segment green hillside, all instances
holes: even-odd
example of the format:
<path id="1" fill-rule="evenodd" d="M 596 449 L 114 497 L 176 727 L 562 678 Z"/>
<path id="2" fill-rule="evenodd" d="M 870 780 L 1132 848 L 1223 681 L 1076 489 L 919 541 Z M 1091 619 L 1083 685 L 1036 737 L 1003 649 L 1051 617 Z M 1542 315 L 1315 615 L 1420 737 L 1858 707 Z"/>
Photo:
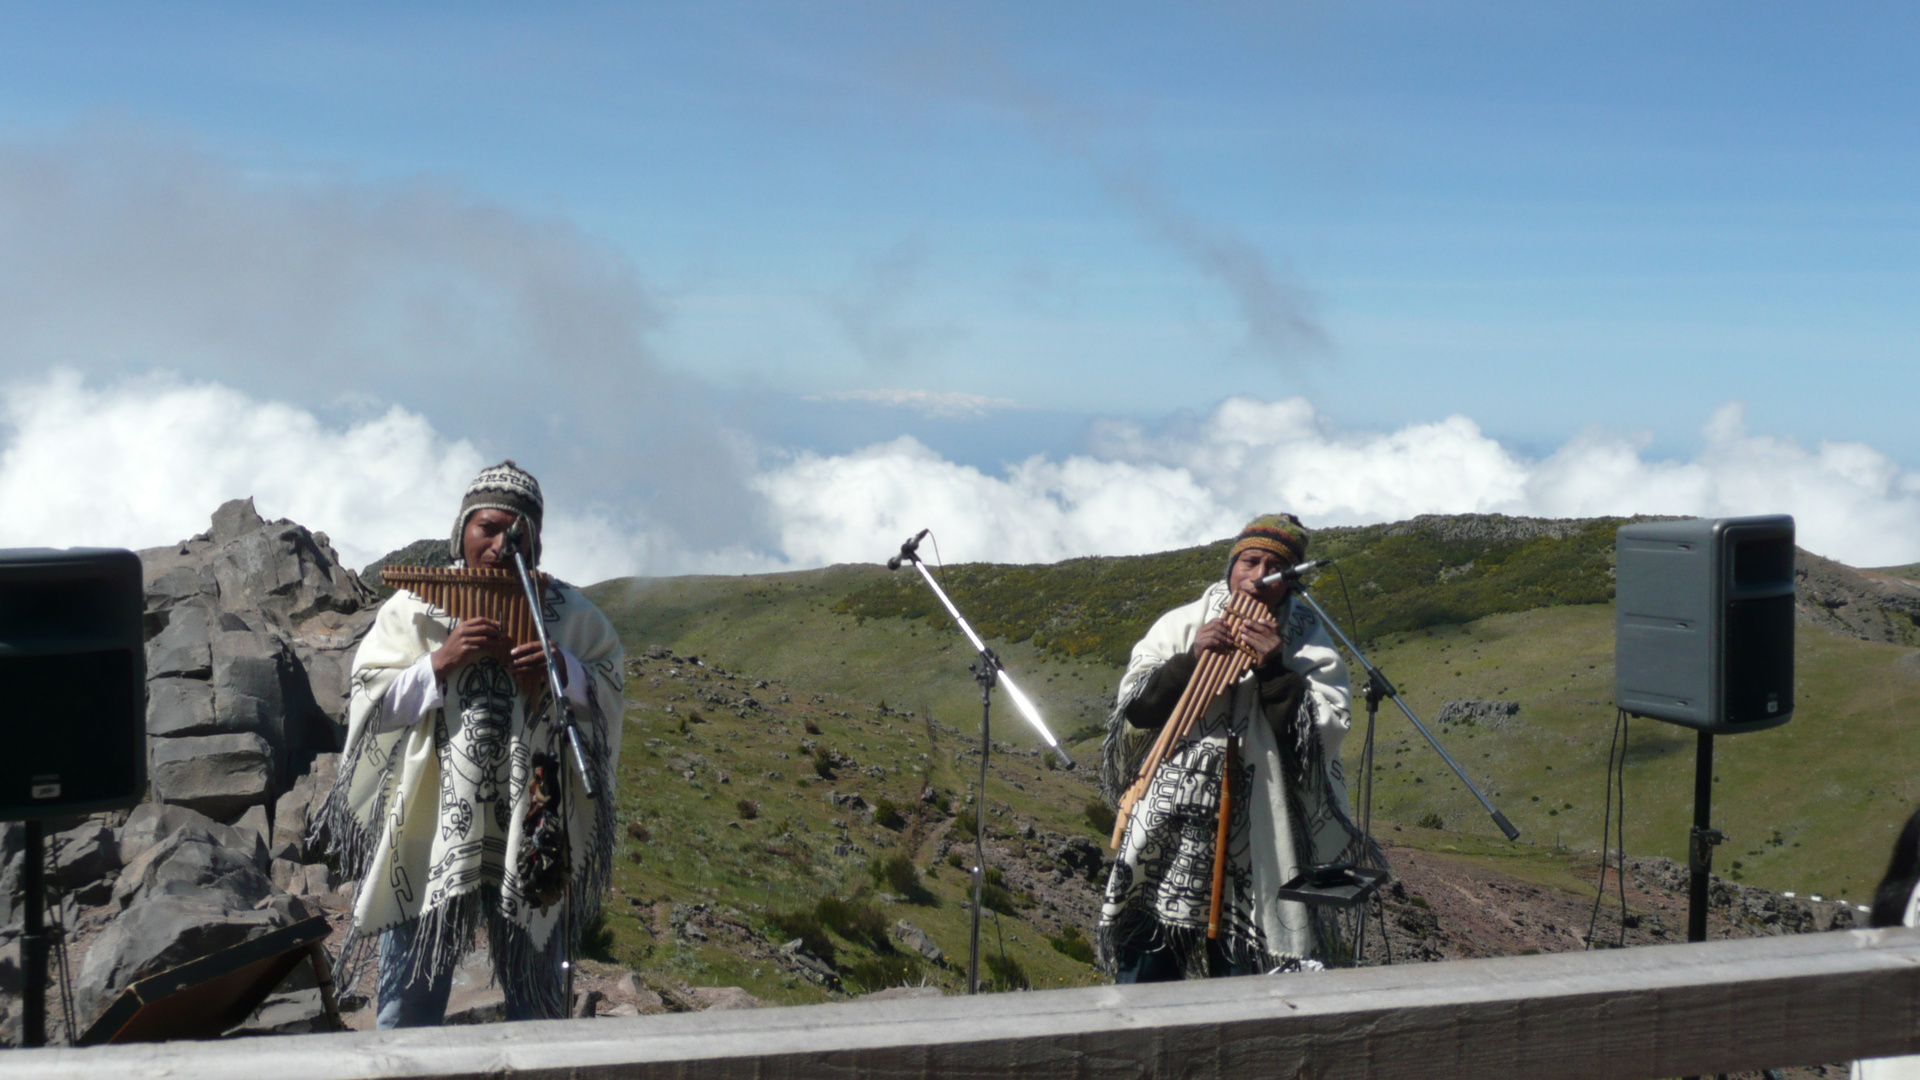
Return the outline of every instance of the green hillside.
<path id="1" fill-rule="evenodd" d="M 1612 598 L 1613 535 L 1621 519 L 1548 522 L 1495 517 L 1433 518 L 1389 525 L 1321 530 L 1314 534 L 1310 555 L 1336 559 L 1337 572 L 1323 576 L 1324 599 L 1342 620 L 1350 599 L 1357 621 L 1348 629 L 1364 638 L 1551 605 L 1597 603 Z M 1045 655 L 1089 658 L 1123 666 L 1132 645 L 1162 612 L 1192 600 L 1207 584 L 1223 577 L 1228 541 L 1207 546 L 1144 556 L 1075 559 L 1048 565 L 955 564 L 941 571 L 942 583 L 983 636 L 1031 643 Z M 833 610 L 861 618 L 907 618 L 945 629 L 949 619 L 917 573 L 874 576 L 839 599 Z M 1339 591 L 1343 579 L 1352 595 Z"/>
<path id="2" fill-rule="evenodd" d="M 612 581 L 587 590 L 614 621 L 637 663 L 622 774 L 622 812 L 646 834 L 618 881 L 632 909 L 609 921 L 622 961 L 694 982 L 732 981 L 777 1000 L 816 1000 L 824 991 L 717 944 L 695 945 L 664 932 L 667 906 L 707 901 L 733 910 L 765 940 L 781 939 L 823 897 L 854 897 L 889 922 L 906 917 L 964 963 L 963 874 L 941 858 L 971 789 L 980 705 L 965 641 L 944 621 L 919 576 L 868 565 L 789 574 Z M 1380 716 L 1375 826 L 1401 843 L 1474 852 L 1564 886 L 1571 854 L 1599 847 L 1606 752 L 1612 729 L 1611 521 L 1533 523 L 1494 518 L 1444 518 L 1316 534 L 1315 552 L 1340 558 L 1354 617 L 1333 574 L 1321 574 L 1315 590 L 1338 618 L 1360 628 L 1371 654 L 1430 725 L 1446 701 L 1499 698 L 1521 707 L 1504 723 L 1431 726 L 1523 834 L 1510 845 L 1391 705 Z M 1718 740 L 1715 822 L 1729 834 L 1716 869 L 1754 885 L 1864 899 L 1882 871 L 1892 837 L 1920 794 L 1906 728 L 1920 709 L 1920 670 L 1910 649 L 1849 638 L 1799 624 L 1797 717 L 1782 729 Z M 1148 557 L 1074 560 L 1051 566 L 951 566 L 944 581 L 1080 761 L 1090 766 L 1127 647 L 1159 612 L 1190 599 L 1222 569 L 1225 544 Z M 1105 840 L 1087 818 L 1091 770 L 1054 771 L 1030 751 L 1038 741 L 998 698 L 993 736 L 1026 753 L 996 753 L 988 791 L 991 839 L 1003 847 L 1013 896 L 999 931 L 1035 986 L 1093 981 L 1092 968 L 1045 943 L 1090 912 L 1053 904 L 1048 835 Z M 1654 721 L 1634 721 L 1626 787 L 1628 852 L 1682 858 L 1690 813 L 1694 733 Z M 868 978 L 958 984 L 956 969 L 908 961 L 848 927 L 853 936 L 822 931 L 844 969 Z M 929 904 L 887 903 L 870 863 L 901 854 L 919 868 Z M 893 829 L 861 820 L 828 802 L 829 791 L 888 799 L 903 815 Z M 811 754 L 820 747 L 853 765 L 819 778 Z M 1349 776 L 1358 776 L 1359 729 L 1346 743 Z M 644 659 L 655 644 L 679 658 Z"/>

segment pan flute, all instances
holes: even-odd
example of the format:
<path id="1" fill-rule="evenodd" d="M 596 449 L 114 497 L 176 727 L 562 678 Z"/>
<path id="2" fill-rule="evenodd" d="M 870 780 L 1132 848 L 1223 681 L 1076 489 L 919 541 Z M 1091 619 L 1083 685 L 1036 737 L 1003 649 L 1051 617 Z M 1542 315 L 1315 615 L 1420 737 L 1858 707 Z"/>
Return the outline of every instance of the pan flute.
<path id="1" fill-rule="evenodd" d="M 1139 774 L 1120 799 L 1116 814 L 1116 822 L 1110 843 L 1113 848 L 1119 848 L 1135 805 L 1143 797 L 1166 755 L 1183 740 L 1222 692 L 1239 680 L 1260 658 L 1243 645 L 1225 653 L 1203 651 L 1189 683 L 1143 762 Z M 1273 617 L 1265 604 L 1251 596 L 1237 591 L 1230 594 L 1222 614 L 1234 634 L 1249 621 L 1273 622 Z"/>
<path id="2" fill-rule="evenodd" d="M 498 622 L 515 646 L 538 640 L 538 632 L 517 570 L 500 568 L 462 568 L 399 566 L 382 567 L 381 579 L 388 586 L 409 591 L 458 620 L 488 618 Z M 546 575 L 536 573 L 536 588 L 543 590 L 547 583 Z"/>

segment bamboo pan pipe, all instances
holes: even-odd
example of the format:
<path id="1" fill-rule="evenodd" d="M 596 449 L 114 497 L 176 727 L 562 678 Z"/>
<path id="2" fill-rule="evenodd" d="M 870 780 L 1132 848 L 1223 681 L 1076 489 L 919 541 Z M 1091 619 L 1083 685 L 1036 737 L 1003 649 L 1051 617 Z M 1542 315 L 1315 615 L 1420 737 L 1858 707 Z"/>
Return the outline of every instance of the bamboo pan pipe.
<path id="1" fill-rule="evenodd" d="M 1187 736 L 1195 722 L 1203 716 L 1217 697 L 1250 669 L 1258 658 L 1243 646 L 1225 653 L 1209 651 L 1202 654 L 1194 674 L 1143 762 L 1139 773 L 1119 801 L 1110 846 L 1118 850 L 1136 803 L 1144 794 L 1169 751 Z M 1233 632 L 1249 621 L 1272 622 L 1272 616 L 1264 604 L 1250 595 L 1233 592 L 1222 612 Z"/>

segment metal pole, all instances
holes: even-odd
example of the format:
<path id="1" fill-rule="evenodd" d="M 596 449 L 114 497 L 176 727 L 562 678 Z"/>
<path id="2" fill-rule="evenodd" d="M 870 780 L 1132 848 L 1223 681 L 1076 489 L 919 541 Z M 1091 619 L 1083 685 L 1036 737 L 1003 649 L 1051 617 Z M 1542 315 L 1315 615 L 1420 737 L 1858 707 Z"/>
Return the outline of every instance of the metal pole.
<path id="1" fill-rule="evenodd" d="M 1713 763 L 1713 733 L 1701 730 L 1697 739 L 1694 818 L 1689 847 L 1689 906 L 1688 941 L 1701 942 L 1706 940 L 1709 883 L 1712 849 L 1722 838 L 1720 832 L 1710 827 Z"/>
<path id="2" fill-rule="evenodd" d="M 44 822 L 30 819 L 24 822 L 24 863 L 23 872 L 24 907 L 21 946 L 23 976 L 23 997 L 21 1046 L 26 1047 L 42 1047 L 46 1045 L 46 1000 L 48 946 L 44 923 L 45 886 L 44 879 Z"/>
<path id="3" fill-rule="evenodd" d="M 586 796 L 590 799 L 598 798 L 596 778 L 591 775 L 573 713 L 571 702 L 566 699 L 559 677 L 556 657 L 544 624 L 540 599 L 531 574 L 517 543 L 512 546 L 512 554 L 529 607 L 532 621 L 544 656 L 553 708 L 557 711 Z"/>
<path id="4" fill-rule="evenodd" d="M 1018 709 L 1052 750 L 1063 767 L 1070 769 L 1074 767 L 1073 761 L 1041 718 L 1032 703 L 1005 672 L 1000 662 L 962 615 L 922 561 L 914 557 L 913 564 L 985 663 L 992 668 L 996 679 L 1003 680 L 1008 693 Z"/>
<path id="5" fill-rule="evenodd" d="M 976 814 L 976 860 L 972 871 L 973 897 L 972 904 L 968 972 L 968 994 L 979 993 L 979 941 L 981 922 L 985 864 L 984 841 L 985 790 L 988 772 L 988 756 L 990 749 L 990 724 L 991 694 L 996 678 L 996 665 L 984 662 L 976 666 L 977 678 L 982 688 L 982 709 L 979 783 L 975 794 Z"/>

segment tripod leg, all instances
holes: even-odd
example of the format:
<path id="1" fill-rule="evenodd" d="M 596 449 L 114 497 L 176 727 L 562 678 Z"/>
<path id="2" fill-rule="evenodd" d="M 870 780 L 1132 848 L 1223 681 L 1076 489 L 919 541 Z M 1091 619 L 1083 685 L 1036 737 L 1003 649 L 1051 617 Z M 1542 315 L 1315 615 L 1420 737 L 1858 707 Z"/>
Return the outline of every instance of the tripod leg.
<path id="1" fill-rule="evenodd" d="M 313 970 L 320 994 L 324 1012 L 329 1024 L 329 1029 L 336 1032 L 348 1030 L 339 1008 L 331 967 L 324 944 L 316 941 L 309 946 L 308 958 Z"/>
<path id="2" fill-rule="evenodd" d="M 1232 780 L 1237 760 L 1237 738 L 1229 733 L 1222 759 L 1222 767 L 1216 847 L 1212 875 L 1211 897 L 1207 936 L 1211 941 L 1219 938 L 1219 924 L 1223 901 L 1224 873 L 1229 853 L 1230 826 L 1232 810 Z"/>

